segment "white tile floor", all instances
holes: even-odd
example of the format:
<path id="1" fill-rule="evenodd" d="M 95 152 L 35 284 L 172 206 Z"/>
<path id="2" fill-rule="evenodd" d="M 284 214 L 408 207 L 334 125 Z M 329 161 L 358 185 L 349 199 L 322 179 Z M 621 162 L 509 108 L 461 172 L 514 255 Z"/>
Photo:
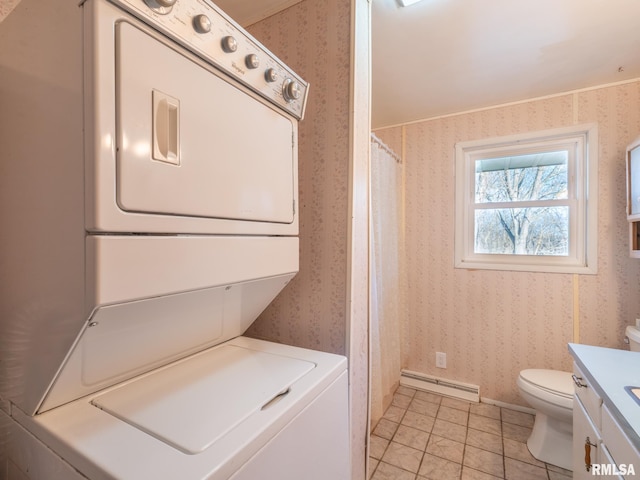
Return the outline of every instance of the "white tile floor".
<path id="1" fill-rule="evenodd" d="M 513 480 L 565 480 L 573 478 L 571 472 L 539 461 L 532 457 L 525 445 L 533 424 L 533 415 L 482 403 L 472 403 L 400 386 L 394 395 L 392 404 L 372 432 L 369 464 L 371 480 L 492 480 L 500 479 Z"/>

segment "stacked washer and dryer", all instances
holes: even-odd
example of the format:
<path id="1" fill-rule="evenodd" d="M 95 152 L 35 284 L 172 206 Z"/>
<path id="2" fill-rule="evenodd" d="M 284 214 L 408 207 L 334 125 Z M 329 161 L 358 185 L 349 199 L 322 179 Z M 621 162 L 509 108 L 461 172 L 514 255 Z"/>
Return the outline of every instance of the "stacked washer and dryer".
<path id="1" fill-rule="evenodd" d="M 3 152 L 0 174 L 1 207 L 0 403 L 0 477 L 12 479 L 129 479 L 340 480 L 350 478 L 346 358 L 241 336 L 296 273 L 299 266 L 297 157 L 298 125 L 304 114 L 309 85 L 208 0 L 85 0 L 23 0 L 0 25 L 0 142 Z"/>

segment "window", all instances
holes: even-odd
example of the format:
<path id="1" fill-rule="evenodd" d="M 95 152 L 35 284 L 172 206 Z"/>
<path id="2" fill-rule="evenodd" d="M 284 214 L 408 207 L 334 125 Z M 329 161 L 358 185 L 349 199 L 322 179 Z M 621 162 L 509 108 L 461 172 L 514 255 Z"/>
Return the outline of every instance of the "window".
<path id="1" fill-rule="evenodd" d="M 573 127 L 478 141 L 463 142 L 456 144 L 456 219 L 455 262 L 457 268 L 516 270 L 574 273 L 597 273 L 597 128 L 594 124 Z"/>

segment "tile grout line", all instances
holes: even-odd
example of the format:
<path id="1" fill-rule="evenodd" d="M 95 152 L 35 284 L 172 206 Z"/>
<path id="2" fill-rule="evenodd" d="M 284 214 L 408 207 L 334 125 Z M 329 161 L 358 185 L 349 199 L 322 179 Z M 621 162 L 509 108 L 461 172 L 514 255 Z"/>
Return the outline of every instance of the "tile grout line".
<path id="1" fill-rule="evenodd" d="M 501 441 L 502 445 L 502 453 L 503 475 L 503 479 L 507 479 L 506 462 L 506 451 L 504 439 L 504 433 L 503 424 L 502 411 L 503 411 L 502 407 L 499 407 L 500 432 Z"/>
<path id="2" fill-rule="evenodd" d="M 413 395 L 410 397 L 407 395 L 401 394 L 397 394 L 409 397 L 411 400 L 406 408 L 402 408 L 403 412 L 391 437 L 388 441 L 388 443 L 381 455 L 377 465 L 373 472 L 371 472 L 371 477 L 372 479 L 382 462 L 383 464 L 383 458 L 392 442 L 398 430 L 402 424 L 402 421 L 406 415 L 408 411 L 408 407 L 413 400 L 416 392 L 414 391 Z M 384 417 L 384 414 L 386 414 L 390 407 L 394 405 L 392 400 L 391 404 L 386 410 L 381 418 L 381 421 Z M 408 472 L 408 471 L 399 467 L 395 467 L 400 469 Z M 394 394 L 394 400 L 395 398 L 395 392 Z M 416 474 L 416 480 L 417 478 L 417 472 Z M 395 421 L 391 423 L 396 423 Z M 394 466 L 396 465 L 388 464 Z M 390 421 L 392 420 L 386 419 Z"/>
<path id="3" fill-rule="evenodd" d="M 470 410 L 470 406 L 467 411 L 466 424 L 466 429 L 464 442 L 463 449 L 462 461 L 461 462 L 460 475 L 459 477 L 461 480 L 463 472 L 464 468 L 464 462 L 467 449 L 467 443 L 469 432 Z"/>
<path id="4" fill-rule="evenodd" d="M 466 423 L 462 445 L 462 457 L 459 464 L 460 470 L 457 479 L 462 480 L 465 467 L 465 458 L 468 452 L 468 447 L 473 446 L 469 443 L 470 435 L 470 424 L 473 405 L 468 405 L 468 408 L 457 408 L 461 405 L 454 405 L 446 402 L 447 397 L 437 395 L 433 398 L 417 397 L 418 390 L 409 389 L 405 392 L 399 393 L 406 401 L 399 400 L 399 404 L 394 405 L 392 400 L 392 405 L 400 410 L 399 415 L 393 419 L 386 418 L 394 427 L 389 439 L 382 437 L 387 443 L 381 454 L 379 459 L 375 459 L 378 463 L 371 473 L 371 480 L 376 475 L 382 463 L 407 473 L 407 478 L 411 477 L 414 480 L 422 480 L 419 474 L 425 462 L 428 447 L 433 438 L 436 421 L 447 422 L 451 421 L 450 415 L 443 411 L 441 407 L 465 412 Z M 545 462 L 535 462 L 522 459 L 520 453 L 513 451 L 511 455 L 507 456 L 506 451 L 506 441 L 522 444 L 525 449 L 527 444 L 521 440 L 517 430 L 508 435 L 517 435 L 512 438 L 505 437 L 505 424 L 518 428 L 531 428 L 526 424 L 521 422 L 518 418 L 511 415 L 505 416 L 506 410 L 500 406 L 497 411 L 497 415 L 486 412 L 475 411 L 475 415 L 488 419 L 493 419 L 499 421 L 499 427 L 501 446 L 501 456 L 503 471 L 502 476 L 503 480 L 507 478 L 506 464 L 508 459 L 512 462 L 516 462 L 511 466 L 516 466 L 520 463 L 542 469 L 545 473 L 541 475 L 547 480 L 551 480 L 551 466 Z M 417 464 L 417 472 L 409 470 L 404 467 L 386 461 L 381 460 L 386 455 L 392 442 L 398 443 L 400 452 L 400 446 L 409 448 L 418 451 L 413 454 L 415 459 L 420 458 Z M 428 436 L 424 447 L 419 447 L 412 439 L 410 430 L 406 432 L 406 439 L 403 433 L 403 442 L 395 441 L 401 427 L 423 432 Z M 429 430 L 424 430 L 406 419 L 409 412 L 432 418 L 433 422 Z M 435 410 L 429 410 L 434 413 L 423 413 L 423 403 L 438 405 Z M 497 454 L 494 449 L 477 446 L 480 450 Z M 491 435 L 491 430 L 476 429 L 473 430 Z M 458 463 L 448 458 L 437 455 L 435 457 L 454 463 Z M 558 471 L 558 477 L 569 478 L 563 471 Z M 488 474 L 482 470 L 478 470 L 472 467 L 466 467 L 466 469 Z M 382 473 L 378 476 L 382 478 L 387 476 Z M 415 400 L 419 400 L 419 404 L 413 404 Z M 438 418 L 441 413 L 444 417 Z M 451 423 L 458 423 L 456 420 Z M 553 470 L 554 475 L 557 470 Z M 509 448 L 513 449 L 514 445 Z"/>

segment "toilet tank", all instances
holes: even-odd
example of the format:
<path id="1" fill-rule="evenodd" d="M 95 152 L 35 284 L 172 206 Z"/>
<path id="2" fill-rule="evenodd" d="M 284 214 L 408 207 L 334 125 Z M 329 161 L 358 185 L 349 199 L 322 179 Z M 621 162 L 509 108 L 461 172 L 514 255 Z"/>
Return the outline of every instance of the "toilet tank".
<path id="1" fill-rule="evenodd" d="M 628 340 L 630 351 L 640 351 L 640 329 L 634 326 L 627 326 L 625 333 L 625 339 Z"/>

